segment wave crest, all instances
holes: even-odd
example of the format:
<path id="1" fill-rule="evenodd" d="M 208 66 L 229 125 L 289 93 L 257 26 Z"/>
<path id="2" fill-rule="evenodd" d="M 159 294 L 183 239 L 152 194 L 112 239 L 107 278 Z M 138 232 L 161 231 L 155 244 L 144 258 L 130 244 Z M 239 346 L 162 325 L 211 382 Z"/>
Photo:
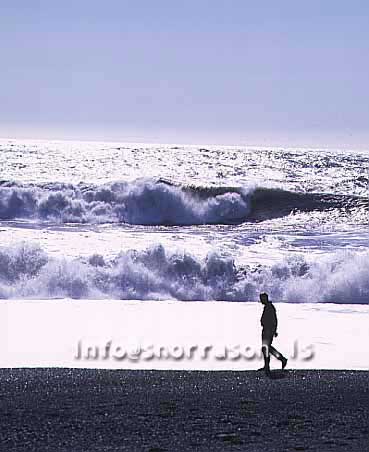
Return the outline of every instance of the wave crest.
<path id="1" fill-rule="evenodd" d="M 3 183 L 0 189 L 0 219 L 28 218 L 66 222 L 88 223 L 117 222 L 145 225 L 185 225 L 231 223 L 236 223 L 246 219 L 249 212 L 248 198 L 239 191 L 231 190 L 203 198 L 195 193 L 161 181 L 147 180 L 139 180 L 134 182 L 113 183 L 101 186 L 51 184 L 22 186 L 12 183 Z"/>
<path id="2" fill-rule="evenodd" d="M 208 254 L 205 259 L 199 259 L 184 251 L 166 249 L 161 245 L 153 246 L 143 251 L 130 250 L 121 253 L 111 261 L 100 255 L 93 255 L 88 259 L 78 259 L 72 260 L 52 258 L 37 246 L 24 244 L 0 249 L 0 298 L 53 298 L 57 297 L 82 298 L 101 298 L 155 300 L 167 299 L 184 300 L 209 300 L 242 301 L 257 300 L 260 292 L 268 292 L 274 301 L 300 302 L 369 303 L 369 252 L 355 253 L 338 253 L 311 263 L 302 255 L 296 255 L 270 267 L 265 266 L 256 268 L 236 266 L 233 260 L 214 251 Z"/>
<path id="3" fill-rule="evenodd" d="M 211 224 L 235 224 L 247 221 L 261 221 L 284 216 L 294 211 L 326 210 L 335 208 L 348 210 L 358 208 L 368 210 L 367 200 L 359 197 L 310 193 L 295 193 L 280 189 L 268 188 L 206 187 L 177 186 L 163 180 L 142 179 L 131 182 L 118 182 L 97 186 L 82 183 L 78 185 L 55 183 L 20 185 L 15 182 L 1 182 L 0 187 L 0 219 L 7 220 L 19 218 L 29 218 L 44 221 L 55 221 L 65 223 L 109 223 L 113 222 L 144 225 L 188 225 Z"/>

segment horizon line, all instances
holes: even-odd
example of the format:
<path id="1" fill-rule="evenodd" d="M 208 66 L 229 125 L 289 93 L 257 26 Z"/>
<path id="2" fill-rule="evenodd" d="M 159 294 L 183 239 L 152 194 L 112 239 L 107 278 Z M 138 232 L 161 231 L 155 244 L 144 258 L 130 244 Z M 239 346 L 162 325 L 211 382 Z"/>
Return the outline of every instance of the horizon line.
<path id="1" fill-rule="evenodd" d="M 17 141 L 50 142 L 66 142 L 98 144 L 119 144 L 161 146 L 170 146 L 174 147 L 178 146 L 189 147 L 211 147 L 220 146 L 224 148 L 253 148 L 270 150 L 274 150 L 277 148 L 282 148 L 286 150 L 292 149 L 297 150 L 310 150 L 355 152 L 360 151 L 369 152 L 369 145 L 366 147 L 357 147 L 343 146 L 339 147 L 325 144 L 319 145 L 313 145 L 303 144 L 295 145 L 278 143 L 267 145 L 255 142 L 245 143 L 236 143 L 230 144 L 205 142 L 191 143 L 178 141 L 174 142 L 166 142 L 148 140 L 112 139 L 59 138 L 39 138 L 25 137 L 19 138 L 15 136 L 0 136 L 0 141 Z"/>

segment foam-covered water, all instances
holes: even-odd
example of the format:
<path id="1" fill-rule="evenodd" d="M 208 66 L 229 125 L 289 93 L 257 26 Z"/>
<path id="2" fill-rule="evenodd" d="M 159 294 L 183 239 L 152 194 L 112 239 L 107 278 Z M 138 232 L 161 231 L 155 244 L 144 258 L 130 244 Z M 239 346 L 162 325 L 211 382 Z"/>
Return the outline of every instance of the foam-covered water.
<path id="1" fill-rule="evenodd" d="M 83 183 L 78 185 L 55 183 L 49 183 L 34 185 L 3 181 L 0 187 L 0 220 L 28 218 L 43 221 L 51 220 L 63 223 L 126 223 L 134 225 L 177 225 L 224 224 L 266 220 L 285 216 L 295 211 L 326 211 L 334 209 L 349 210 L 362 209 L 363 221 L 368 210 L 366 199 L 360 196 L 338 195 L 331 195 L 316 193 L 298 193 L 275 188 L 216 187 L 181 187 L 159 180 L 142 179 L 131 182 L 116 182 L 98 186 L 87 185 Z"/>
<path id="2" fill-rule="evenodd" d="M 232 258 L 223 256 L 211 250 L 202 260 L 186 252 L 172 249 L 167 250 L 160 244 L 141 251 L 131 250 L 120 252 L 113 260 L 97 254 L 77 259 L 56 258 L 48 255 L 40 247 L 24 243 L 13 247 L 3 248 L 0 252 L 0 298 L 40 297 L 45 298 L 65 297 L 76 298 L 106 298 L 156 300 L 166 299 L 185 300 L 211 300 L 244 301 L 255 299 L 260 291 L 267 290 L 275 300 L 294 302 L 366 303 L 369 296 L 369 251 L 360 253 L 340 252 L 311 261 L 302 255 L 291 255 L 271 266 L 260 266 L 256 268 L 236 264 Z"/>
<path id="3" fill-rule="evenodd" d="M 211 147 L 110 144 L 104 143 L 35 142 L 8 140 L 0 143 L 0 298 L 39 297 L 204 300 L 254 300 L 260 291 L 268 291 L 275 300 L 304 302 L 369 303 L 368 184 L 368 153 L 358 152 Z"/>

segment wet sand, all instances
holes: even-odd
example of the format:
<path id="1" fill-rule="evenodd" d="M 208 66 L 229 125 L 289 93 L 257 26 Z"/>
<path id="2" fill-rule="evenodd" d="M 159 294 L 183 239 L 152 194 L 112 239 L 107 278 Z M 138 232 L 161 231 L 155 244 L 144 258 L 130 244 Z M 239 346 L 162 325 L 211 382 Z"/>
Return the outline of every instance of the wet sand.
<path id="1" fill-rule="evenodd" d="M 68 452 L 91 451 L 254 451 L 339 451 L 362 452 L 369 451 L 369 373 L 365 371 L 273 371 L 271 378 L 257 372 L 145 371 L 90 370 L 68 369 L 0 369 L 0 451 Z"/>

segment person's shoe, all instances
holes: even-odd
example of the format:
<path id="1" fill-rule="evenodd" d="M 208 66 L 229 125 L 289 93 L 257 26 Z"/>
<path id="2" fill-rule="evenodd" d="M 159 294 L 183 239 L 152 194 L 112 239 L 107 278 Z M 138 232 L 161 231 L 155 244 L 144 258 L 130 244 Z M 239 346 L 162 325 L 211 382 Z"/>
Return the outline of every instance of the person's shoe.
<path id="1" fill-rule="evenodd" d="M 282 360 L 282 369 L 284 369 L 286 367 L 288 359 L 287 361 L 287 358 L 282 358 L 281 362 Z"/>

